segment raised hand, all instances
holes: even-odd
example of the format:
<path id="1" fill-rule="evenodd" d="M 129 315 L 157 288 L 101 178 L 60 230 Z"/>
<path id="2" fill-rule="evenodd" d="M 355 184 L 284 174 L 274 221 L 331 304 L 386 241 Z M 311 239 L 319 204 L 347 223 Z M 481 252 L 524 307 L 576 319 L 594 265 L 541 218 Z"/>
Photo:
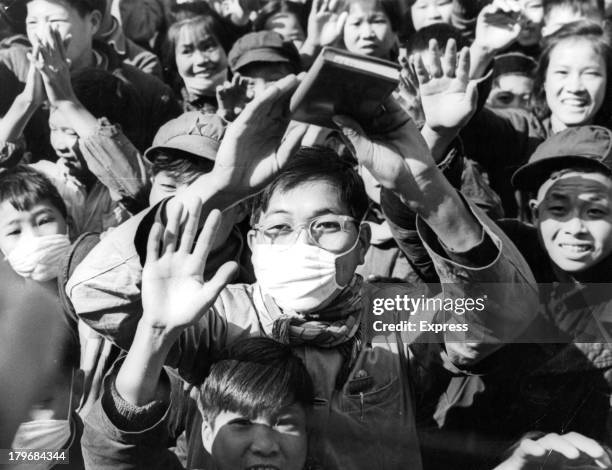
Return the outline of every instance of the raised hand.
<path id="1" fill-rule="evenodd" d="M 210 175 L 218 193 L 223 194 L 232 204 L 258 192 L 274 178 L 290 156 L 299 146 L 308 126 L 304 124 L 294 126 L 287 132 L 289 124 L 289 102 L 292 94 L 299 84 L 300 79 L 294 75 L 285 77 L 269 87 L 259 96 L 249 103 L 235 121 L 229 125 L 216 157 L 215 166 Z"/>
<path id="2" fill-rule="evenodd" d="M 451 38 L 447 44 L 443 57 L 440 51 L 436 40 L 430 40 L 428 66 L 426 66 L 420 53 L 411 58 L 418 81 L 421 101 L 426 123 L 430 128 L 439 133 L 449 132 L 454 133 L 466 124 L 476 110 L 477 100 L 477 92 L 476 83 L 469 80 L 470 58 L 470 49 L 464 48 L 458 55 L 455 41 Z"/>
<path id="3" fill-rule="evenodd" d="M 179 332 L 190 325 L 196 323 L 212 305 L 223 288 L 229 283 L 237 268 L 236 262 L 225 262 L 208 282 L 204 282 L 203 276 L 207 258 L 213 244 L 221 218 L 220 212 L 216 210 L 210 213 L 199 236 L 197 235 L 202 203 L 198 198 L 190 201 L 189 208 L 177 203 L 168 209 L 166 227 L 157 221 L 153 226 L 148 239 L 146 262 L 142 274 L 142 290 L 143 316 L 141 320 L 151 327 L 164 333 Z M 186 212 L 187 219 L 181 230 L 180 222 Z"/>
<path id="4" fill-rule="evenodd" d="M 241 26 L 247 24 L 249 20 L 249 16 L 251 12 L 248 8 L 244 9 L 243 8 L 239 0 L 223 0 L 222 4 L 222 8 L 223 16 L 229 20 L 236 25 Z"/>
<path id="5" fill-rule="evenodd" d="M 47 96 L 51 105 L 56 105 L 61 101 L 75 101 L 76 99 L 71 83 L 70 76 L 70 63 L 67 58 L 66 51 L 67 41 L 62 40 L 60 33 L 49 25 L 43 37 L 39 39 L 38 47 L 40 59 L 36 63 L 42 78 Z"/>
<path id="6" fill-rule="evenodd" d="M 348 13 L 346 12 L 338 12 L 339 4 L 339 0 L 314 0 L 312 6 L 308 21 L 307 37 L 306 42 L 314 46 L 322 47 L 332 45 L 337 41 L 342 34 Z"/>
<path id="7" fill-rule="evenodd" d="M 484 7 L 479 14 L 477 21 L 474 45 L 490 53 L 494 54 L 512 44 L 519 37 L 521 30 L 521 6 L 517 0 L 494 0 L 491 4 Z"/>
<path id="8" fill-rule="evenodd" d="M 218 86 L 216 91 L 217 101 L 219 106 L 217 114 L 227 121 L 233 121 L 242 111 L 245 107 L 252 99 L 253 95 L 249 90 L 249 81 L 237 73 L 233 77 L 231 83 L 227 82 L 223 85 Z"/>
<path id="9" fill-rule="evenodd" d="M 32 51 L 27 54 L 27 57 L 30 62 L 26 83 L 24 89 L 21 94 L 28 103 L 37 108 L 39 106 L 44 102 L 46 96 L 42 78 L 37 65 L 40 49 L 39 43 L 35 42 Z"/>
<path id="10" fill-rule="evenodd" d="M 564 435 L 548 434 L 537 440 L 523 439 L 510 458 L 498 466 L 495 470 L 513 470 L 568 469 L 579 470 L 611 468 L 612 464 L 610 457 L 598 442 L 575 432 L 571 432 Z"/>
<path id="11" fill-rule="evenodd" d="M 385 104 L 386 114 L 385 119 L 389 125 L 393 119 L 398 124 L 394 126 L 390 125 L 386 126 L 390 131 L 383 134 L 378 133 L 369 137 L 361 126 L 353 119 L 347 116 L 334 116 L 334 121 L 342 131 L 345 141 L 359 162 L 386 188 L 399 194 L 412 189 L 418 192 L 417 181 L 435 167 L 429 148 L 415 125 L 406 115 L 399 105 L 392 100 L 388 100 Z"/>

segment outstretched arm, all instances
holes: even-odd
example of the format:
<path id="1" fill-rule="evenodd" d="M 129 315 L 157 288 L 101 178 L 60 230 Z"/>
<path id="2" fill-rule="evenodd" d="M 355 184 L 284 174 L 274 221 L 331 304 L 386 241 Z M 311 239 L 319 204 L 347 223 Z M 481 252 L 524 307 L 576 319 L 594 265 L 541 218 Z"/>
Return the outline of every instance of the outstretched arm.
<path id="1" fill-rule="evenodd" d="M 220 211 L 211 212 L 200 235 L 196 238 L 202 203 L 196 198 L 186 210 L 187 220 L 184 229 L 180 230 L 180 221 L 183 210 L 180 206 L 170 214 L 165 228 L 160 222 L 156 222 L 151 231 L 147 248 L 147 257 L 142 276 L 143 315 L 139 322 L 133 342 L 116 379 L 116 389 L 122 398 L 133 405 L 142 406 L 152 401 L 161 393 L 159 380 L 163 365 L 170 350 L 184 329 L 197 322 L 209 309 L 222 289 L 230 280 L 236 268 L 236 264 L 232 262 L 225 263 L 210 281 L 204 282 L 203 275 L 207 257 L 211 249 L 220 220 Z"/>
<path id="2" fill-rule="evenodd" d="M 458 251 L 467 251 L 481 240 L 482 232 L 480 225 L 473 217 L 454 188 L 448 182 L 435 163 L 428 145 L 412 121 L 408 121 L 396 127 L 394 131 L 378 138 L 369 138 L 358 124 L 352 118 L 340 116 L 335 119 L 360 164 L 364 165 L 381 184 L 385 188 L 397 194 L 406 205 L 422 217 L 448 248 Z M 441 64 L 431 71 L 431 77 L 426 75 L 426 71 L 420 59 L 417 60 L 417 73 L 422 86 L 421 93 L 424 110 L 430 107 L 436 108 L 434 101 L 454 102 L 457 107 L 470 108 L 474 102 L 473 91 L 468 90 L 467 68 L 469 64 L 467 51 L 463 51 L 456 80 L 443 75 Z M 402 120 L 402 113 L 396 104 L 388 103 L 387 109 L 398 117 L 398 125 Z"/>

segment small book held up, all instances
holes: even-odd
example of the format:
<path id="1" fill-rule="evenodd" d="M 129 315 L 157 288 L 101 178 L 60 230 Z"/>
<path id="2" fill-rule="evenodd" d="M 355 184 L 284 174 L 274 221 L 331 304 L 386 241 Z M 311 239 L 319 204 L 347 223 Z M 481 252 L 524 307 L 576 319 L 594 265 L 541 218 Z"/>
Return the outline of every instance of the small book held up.
<path id="1" fill-rule="evenodd" d="M 392 62 L 325 46 L 290 99 L 290 110 L 292 119 L 298 121 L 334 129 L 337 127 L 332 120 L 333 115 L 347 115 L 360 122 L 367 121 L 377 114 L 382 103 L 398 87 L 400 66 Z"/>

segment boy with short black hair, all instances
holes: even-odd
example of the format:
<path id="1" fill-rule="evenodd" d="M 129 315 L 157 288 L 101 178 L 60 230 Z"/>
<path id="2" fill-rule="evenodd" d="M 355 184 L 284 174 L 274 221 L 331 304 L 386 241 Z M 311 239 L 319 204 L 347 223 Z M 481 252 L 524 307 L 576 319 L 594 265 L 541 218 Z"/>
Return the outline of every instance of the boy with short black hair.
<path id="1" fill-rule="evenodd" d="M 11 169 L 0 172 L 0 250 L 15 272 L 22 276 L 40 282 L 52 281 L 57 277 L 59 260 L 67 253 L 70 246 L 69 227 L 70 220 L 63 200 L 50 180 L 42 173 L 28 166 L 19 165 Z"/>
<path id="2" fill-rule="evenodd" d="M 487 105 L 493 108 L 517 108 L 529 111 L 533 109 L 532 97 L 534 88 L 535 72 L 537 65 L 536 61 L 528 56 L 518 52 L 500 54 L 495 59 L 492 76 L 493 80 L 491 91 L 487 99 Z"/>
<path id="3" fill-rule="evenodd" d="M 149 352 L 136 342 L 124 360 L 117 363 L 107 378 L 103 394 L 85 421 L 83 444 L 85 459 L 96 468 L 103 468 L 118 462 L 138 462 L 139 466 L 150 468 L 183 468 L 176 455 L 167 450 L 164 443 L 170 429 L 183 418 L 174 411 L 190 409 L 188 430 L 195 438 L 190 443 L 197 445 L 198 459 L 206 468 L 233 469 L 268 465 L 283 470 L 307 470 L 309 429 L 307 417 L 314 403 L 314 393 L 312 381 L 302 361 L 294 355 L 290 347 L 268 338 L 248 338 L 234 344 L 215 360 L 205 381 L 199 388 L 186 385 L 175 374 L 162 372 L 162 363 L 145 375 L 140 365 L 150 364 Z M 195 449 L 190 449 L 191 458 L 187 463 L 187 468 L 194 468 L 193 455 Z M 136 430 L 145 422 L 149 429 L 144 434 Z M 126 410 L 130 410 L 130 417 L 126 418 Z"/>

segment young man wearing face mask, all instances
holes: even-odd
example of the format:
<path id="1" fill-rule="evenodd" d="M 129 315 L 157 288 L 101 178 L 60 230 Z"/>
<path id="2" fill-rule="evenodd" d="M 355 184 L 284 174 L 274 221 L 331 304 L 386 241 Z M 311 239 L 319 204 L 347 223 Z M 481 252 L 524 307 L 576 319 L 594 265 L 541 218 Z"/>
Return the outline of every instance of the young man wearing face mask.
<path id="1" fill-rule="evenodd" d="M 6 259 L 1 264 L 8 265 L 18 275 L 42 285 L 48 293 L 46 312 L 51 318 L 40 319 L 37 327 L 53 330 L 54 320 L 60 321 L 60 312 L 51 307 L 56 304 L 58 267 L 63 257 L 67 255 L 70 247 L 66 206 L 52 183 L 41 173 L 27 166 L 20 166 L 0 173 L 0 250 Z M 80 396 L 82 376 L 78 369 L 78 344 L 66 326 L 62 322 L 59 345 L 61 352 L 58 368 L 49 367 L 48 382 L 33 393 L 33 406 L 29 411 L 27 418 L 17 429 L 12 445 L 13 449 L 45 449 L 51 451 L 64 451 L 70 462 L 69 469 L 84 469 L 79 444 L 83 425 L 75 412 Z M 26 294 L 25 287 L 11 293 L 18 296 Z M 30 343 L 29 348 L 36 348 L 36 344 Z M 52 468 L 53 464 L 48 464 L 45 468 Z"/>
<path id="2" fill-rule="evenodd" d="M 360 219 L 368 201 L 356 171 L 320 149 L 295 152 L 307 126 L 293 126 L 286 135 L 288 99 L 299 81 L 291 75 L 267 89 L 251 103 L 228 128 L 212 172 L 199 178 L 188 190 L 167 202 L 164 206 L 135 217 L 100 242 L 78 267 L 65 288 L 80 318 L 120 346 L 127 349 L 137 331 L 144 343 L 169 350 L 166 362 L 191 383 L 200 384 L 206 375 L 205 357 L 214 357 L 222 348 L 245 336 L 270 336 L 295 347 L 314 380 L 317 402 L 312 415 L 322 443 L 315 451 L 325 468 L 380 468 L 386 465 L 422 467 L 412 408 L 410 358 L 406 339 L 392 332 L 376 333 L 369 327 L 373 297 L 417 294 L 414 289 L 399 285 L 385 289 L 365 283 L 354 272 L 367 250 L 370 232 Z M 461 276 L 473 295 L 485 295 L 493 301 L 482 317 L 474 318 L 475 334 L 485 330 L 492 344 L 458 342 L 458 337 L 450 333 L 431 341 L 432 355 L 453 371 L 479 361 L 498 348 L 495 339 L 510 340 L 527 325 L 536 300 L 525 263 L 500 232 L 488 228 L 486 216 L 468 206 L 440 174 L 420 133 L 391 100 L 385 113 L 368 125 L 372 133 L 385 136 L 383 141 L 370 141 L 352 119 L 339 117 L 337 121 L 359 161 L 386 187 L 396 191 L 423 216 L 422 233 L 442 275 L 452 284 Z M 156 220 L 165 221 L 167 242 L 174 248 L 178 232 L 190 239 L 202 219 L 215 208 L 223 209 L 263 189 L 250 239 L 257 284 L 225 287 L 210 310 L 211 295 L 202 296 L 187 319 L 161 315 L 152 322 L 140 321 L 141 302 L 140 287 L 146 240 Z M 180 286 L 201 289 L 202 279 L 192 271 L 202 267 L 184 259 L 170 265 L 178 270 L 171 278 Z M 458 267 L 452 259 L 471 249 L 482 254 L 478 263 Z M 209 286 L 217 293 L 230 276 L 231 266 L 224 266 Z M 394 308 L 387 314 L 396 321 L 410 317 L 408 311 Z M 161 335 L 153 344 L 147 340 L 152 323 Z M 118 275 L 133 280 L 118 290 L 114 281 Z M 196 196 L 204 203 L 183 208 L 188 196 Z M 453 297 L 464 293 L 450 290 L 444 294 Z"/>

